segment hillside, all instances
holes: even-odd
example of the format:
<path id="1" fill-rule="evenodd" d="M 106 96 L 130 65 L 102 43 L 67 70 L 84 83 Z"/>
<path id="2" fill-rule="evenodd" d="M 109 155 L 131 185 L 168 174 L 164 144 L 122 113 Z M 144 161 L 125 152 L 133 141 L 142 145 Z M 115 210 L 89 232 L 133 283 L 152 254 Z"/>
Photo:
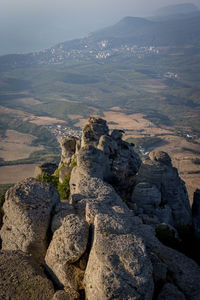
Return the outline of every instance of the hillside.
<path id="1" fill-rule="evenodd" d="M 1 174 L 10 174 L 17 167 L 20 171 L 20 164 L 29 164 L 30 173 L 37 162 L 43 160 L 44 156 L 50 160 L 57 160 L 59 152 L 56 140 L 72 133 L 79 136 L 82 123 L 91 115 L 97 115 L 107 118 L 112 126 L 116 126 L 126 131 L 126 138 L 140 139 L 139 147 L 150 138 L 152 142 L 143 151 L 139 148 L 142 156 L 155 148 L 166 146 L 172 157 L 173 161 L 179 169 L 182 178 L 187 181 L 190 193 L 190 198 L 199 183 L 199 164 L 195 163 L 200 159 L 199 147 L 200 129 L 200 101 L 199 97 L 200 69 L 200 28 L 199 24 L 200 18 L 197 11 L 191 18 L 191 12 L 184 14 L 184 19 L 174 15 L 172 19 L 148 20 L 143 18 L 127 17 L 110 27 L 99 30 L 82 39 L 78 39 L 61 43 L 43 51 L 21 55 L 9 55 L 0 57 L 0 131 L 3 145 L 0 150 L 0 163 L 3 169 Z M 18 153 L 9 161 L 6 153 L 10 146 L 11 152 L 15 147 L 14 143 L 7 143 L 10 139 L 10 130 L 14 130 L 17 136 L 25 133 L 24 140 L 24 153 Z M 9 175 L 0 179 L 8 184 Z M 161 143 L 154 143 L 157 139 Z M 23 148 L 19 145 L 16 149 Z"/>

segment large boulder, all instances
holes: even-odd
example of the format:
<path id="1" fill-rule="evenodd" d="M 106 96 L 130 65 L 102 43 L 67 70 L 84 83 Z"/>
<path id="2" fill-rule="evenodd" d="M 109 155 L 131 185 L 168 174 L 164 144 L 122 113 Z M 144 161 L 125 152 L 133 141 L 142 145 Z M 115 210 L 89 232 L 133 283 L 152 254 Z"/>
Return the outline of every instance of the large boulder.
<path id="1" fill-rule="evenodd" d="M 52 278 L 57 285 L 61 287 L 70 287 L 75 289 L 79 288 L 81 284 L 80 279 L 82 275 L 83 271 L 72 265 L 79 260 L 86 250 L 87 245 L 88 241 L 88 227 L 87 223 L 75 214 L 69 214 L 64 218 L 60 227 L 54 232 L 53 237 L 49 246 L 47 252 L 45 259 L 46 267 Z"/>
<path id="2" fill-rule="evenodd" d="M 146 160 L 141 166 L 138 172 L 137 181 L 137 185 L 136 185 L 132 195 L 132 204 L 136 203 L 144 212 L 148 214 L 150 210 L 147 210 L 147 200 L 148 202 L 148 206 L 151 205 L 151 213 L 159 217 L 160 221 L 168 223 L 176 227 L 183 227 L 192 224 L 192 217 L 190 205 L 188 196 L 186 188 L 184 183 L 179 176 L 176 168 L 172 167 L 170 158 L 166 152 L 160 151 L 155 151 L 152 153 L 150 153 L 151 160 Z M 155 204 L 155 191 L 157 191 L 157 198 L 160 192 L 161 197 L 161 201 L 159 205 Z M 145 195 L 145 193 L 148 193 L 148 197 L 145 200 L 142 196 L 140 200 L 138 195 L 138 190 L 140 190 L 141 195 Z M 149 184 L 153 188 L 147 188 L 145 183 L 143 184 L 144 190 L 141 183 L 145 182 Z M 153 212 L 153 206 L 155 207 Z"/>
<path id="3" fill-rule="evenodd" d="M 20 251 L 0 251 L 0 299 L 27 300 L 51 300 L 54 293 L 53 285 L 50 280 L 47 279 L 44 274 L 38 266 L 33 260 L 30 256 Z"/>
<path id="4" fill-rule="evenodd" d="M 54 210 L 54 214 L 51 221 L 51 230 L 53 234 L 62 224 L 62 222 L 67 215 L 74 214 L 75 212 L 74 207 L 72 205 L 65 201 L 61 201 L 55 206 Z"/>
<path id="5" fill-rule="evenodd" d="M 49 162 L 45 162 L 43 163 L 38 166 L 36 166 L 34 173 L 34 177 L 36 178 L 41 175 L 43 174 L 41 173 L 46 173 L 50 175 L 53 175 L 58 166 L 54 163 Z"/>
<path id="6" fill-rule="evenodd" d="M 4 212 L 3 225 L 1 230 L 2 248 L 4 250 L 20 250 L 32 254 L 35 259 L 40 263 L 42 262 L 46 252 L 47 246 L 47 232 L 49 228 L 51 216 L 51 212 L 55 204 L 59 202 L 59 195 L 56 189 L 50 185 L 39 181 L 33 178 L 28 178 L 8 190 L 6 194 L 5 202 L 3 206 Z"/>
<path id="7" fill-rule="evenodd" d="M 144 240 L 149 253 L 154 255 L 153 266 L 155 262 L 155 257 L 157 257 L 157 261 L 159 261 L 162 263 L 162 267 L 168 270 L 165 271 L 162 269 L 162 282 L 170 282 L 174 284 L 184 295 L 186 299 L 191 300 L 200 300 L 200 287 L 199 283 L 200 279 L 200 269 L 198 265 L 191 259 L 187 257 L 183 254 L 171 248 L 165 246 L 157 239 L 155 229 L 151 226 L 142 224 L 137 226 L 140 233 Z M 156 267 L 154 270 L 155 271 L 159 270 Z M 156 277 L 156 274 L 153 275 Z"/>
<path id="8" fill-rule="evenodd" d="M 152 266 L 147 254 L 145 247 L 144 242 L 131 225 L 131 219 L 124 215 L 120 218 L 106 214 L 99 214 L 95 216 L 94 225 L 94 238 L 84 279 L 85 285 L 86 296 L 88 300 L 93 299 L 101 300 L 108 299 L 152 299 L 154 287 L 152 276 Z"/>
<path id="9" fill-rule="evenodd" d="M 158 296 L 157 300 L 186 300 L 185 296 L 184 295 L 177 287 L 170 283 L 166 283 L 163 287 L 161 291 Z"/>
<path id="10" fill-rule="evenodd" d="M 67 165 L 68 166 L 73 162 L 75 158 L 75 154 L 77 150 L 78 146 L 80 142 L 79 138 L 68 136 L 60 142 L 61 148 L 61 160 L 59 166 L 62 167 L 63 165 Z"/>
<path id="11" fill-rule="evenodd" d="M 64 290 L 58 290 L 54 295 L 52 299 L 53 300 L 79 300 L 80 298 L 80 294 L 76 291 L 70 288 L 68 288 Z"/>
<path id="12" fill-rule="evenodd" d="M 109 130 L 107 125 L 106 121 L 100 118 L 96 117 L 90 117 L 87 121 L 84 127 L 82 132 L 81 147 L 83 147 L 87 145 L 90 145 L 97 146 L 100 138 L 103 135 L 108 135 Z"/>

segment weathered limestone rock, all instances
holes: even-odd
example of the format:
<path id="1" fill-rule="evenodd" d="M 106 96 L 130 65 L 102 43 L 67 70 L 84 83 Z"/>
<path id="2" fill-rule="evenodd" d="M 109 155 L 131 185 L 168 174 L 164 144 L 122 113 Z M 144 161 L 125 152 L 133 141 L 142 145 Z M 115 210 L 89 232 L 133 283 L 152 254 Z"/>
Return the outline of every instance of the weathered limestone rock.
<path id="1" fill-rule="evenodd" d="M 109 173 L 109 164 L 108 159 L 104 154 L 103 152 L 96 148 L 90 145 L 86 145 L 85 147 L 81 148 L 77 157 L 77 166 L 81 168 L 81 173 L 87 174 L 91 177 L 97 177 L 102 178 L 106 177 L 107 173 L 108 171 Z"/>
<path id="2" fill-rule="evenodd" d="M 60 290 L 55 293 L 52 299 L 53 300 L 79 300 L 80 298 L 80 294 L 74 290 L 69 288 L 64 289 L 66 290 Z"/>
<path id="3" fill-rule="evenodd" d="M 68 166 L 73 162 L 75 158 L 75 154 L 79 143 L 79 139 L 75 137 L 71 137 L 69 136 L 67 137 L 61 141 L 61 149 L 62 151 L 61 156 L 61 160 L 59 166 L 65 165 L 69 165 Z"/>
<path id="4" fill-rule="evenodd" d="M 74 207 L 67 202 L 65 201 L 61 201 L 55 206 L 54 211 L 54 215 L 51 222 L 51 230 L 53 234 L 62 224 L 63 219 L 68 215 L 73 214 L 75 213 L 74 208 Z"/>
<path id="5" fill-rule="evenodd" d="M 161 260 L 157 255 L 152 252 L 150 252 L 150 258 L 152 263 L 153 269 L 153 277 L 155 284 L 155 286 L 162 284 L 164 282 L 166 282 L 167 278 L 167 265 L 161 261 Z"/>
<path id="6" fill-rule="evenodd" d="M 149 155 L 150 159 L 153 161 L 161 163 L 168 166 L 172 166 L 171 160 L 170 156 L 165 152 L 163 151 L 159 151 L 155 150 L 157 151 L 152 151 Z"/>
<path id="7" fill-rule="evenodd" d="M 137 235 L 131 227 L 126 221 L 126 216 L 124 216 L 124 220 L 110 215 L 99 214 L 95 216 L 94 227 L 94 239 L 84 279 L 86 294 L 88 300 L 93 299 L 101 300 L 108 299 L 152 299 L 153 291 L 152 268 L 151 263 L 147 255 L 145 247 L 141 237 Z"/>
<path id="8" fill-rule="evenodd" d="M 36 178 L 42 174 L 44 172 L 50 175 L 54 175 L 53 174 L 57 168 L 58 166 L 54 163 L 46 162 L 44 163 L 43 163 L 38 166 L 36 166 L 34 173 L 34 177 Z"/>
<path id="9" fill-rule="evenodd" d="M 111 185 L 104 181 L 105 175 L 105 170 L 112 166 L 115 156 L 115 151 L 119 150 L 120 153 L 124 153 L 121 161 L 119 156 L 121 166 L 123 161 L 127 161 L 127 165 L 131 166 L 130 151 L 117 136 L 115 140 L 106 134 L 102 136 L 96 134 L 91 134 L 91 129 L 89 125 L 90 131 L 90 135 L 87 136 L 87 143 L 90 143 L 91 138 L 92 143 L 81 148 L 77 157 L 77 166 L 72 170 L 70 182 L 71 202 L 78 214 L 85 218 L 89 224 L 94 224 L 94 233 L 92 248 L 84 277 L 84 281 L 86 288 L 86 295 L 87 299 L 109 299 L 113 298 L 130 299 L 151 299 L 153 292 L 152 268 L 150 260 L 146 254 L 146 250 L 142 238 L 135 233 L 134 226 L 142 223 L 141 219 L 133 215 Z M 131 174 L 135 174 L 135 170 L 131 173 L 127 172 L 127 176 Z M 121 168 L 117 169 L 120 175 Z M 118 143 L 121 145 L 119 149 Z M 97 144 L 97 148 L 93 147 Z"/>
<path id="10" fill-rule="evenodd" d="M 186 299 L 183 293 L 180 290 L 179 291 L 177 287 L 170 283 L 168 283 L 164 285 L 157 299 L 158 300 L 184 300 Z"/>
<path id="11" fill-rule="evenodd" d="M 48 280 L 30 256 L 20 251 L 0 251 L 0 299 L 4 299 L 29 300 L 51 300 L 54 293 L 54 289 L 52 284 L 50 280 Z"/>
<path id="12" fill-rule="evenodd" d="M 160 151 L 156 151 L 150 154 L 150 158 L 153 160 L 147 161 L 141 166 L 138 173 L 137 182 L 148 182 L 152 187 L 153 185 L 152 191 L 144 185 L 144 190 L 142 190 L 141 185 L 136 185 L 135 189 L 132 195 L 132 201 L 138 205 L 140 209 L 143 209 L 144 213 L 149 213 L 149 206 L 147 207 L 147 200 L 151 208 L 151 213 L 158 217 L 161 222 L 165 222 L 171 224 L 172 226 L 179 227 L 189 225 L 191 225 L 192 218 L 191 217 L 191 210 L 190 206 L 187 192 L 184 183 L 179 176 L 176 168 L 172 167 L 170 158 L 166 152 Z M 157 189 L 157 198 L 160 191 L 161 197 L 161 201 L 158 208 L 157 204 L 153 211 L 153 207 L 155 204 L 155 186 Z M 148 200 L 143 196 L 139 200 L 139 193 L 143 195 L 148 192 Z M 137 203 L 135 202 L 134 198 L 136 199 Z"/>
<path id="13" fill-rule="evenodd" d="M 97 146 L 99 139 L 102 135 L 108 135 L 109 130 L 105 120 L 102 119 L 97 117 L 90 117 L 87 122 L 82 132 L 81 147 L 83 147 L 87 145 L 90 145 Z"/>
<path id="14" fill-rule="evenodd" d="M 149 215 L 153 214 L 155 209 L 158 208 L 161 202 L 161 194 L 160 192 L 155 185 L 153 185 L 147 182 L 139 182 L 141 183 L 137 184 L 132 195 L 132 200 L 136 205 L 138 209 L 143 209 L 144 213 L 148 214 Z"/>
<path id="15" fill-rule="evenodd" d="M 200 190 L 198 189 L 197 189 L 194 194 L 193 200 L 192 211 L 192 220 L 194 232 L 197 238 L 200 238 Z"/>
<path id="16" fill-rule="evenodd" d="M 50 223 L 51 213 L 52 209 L 59 200 L 59 195 L 56 189 L 52 186 L 41 182 L 33 178 L 28 178 L 8 190 L 3 208 L 5 214 L 3 220 L 3 226 L 0 233 L 2 240 L 2 250 L 21 250 L 24 252 L 31 253 L 36 260 L 40 263 L 42 262 L 45 255 L 47 246 L 46 241 L 46 236 Z"/>
<path id="17" fill-rule="evenodd" d="M 174 283 L 179 290 L 183 293 L 186 299 L 192 300 L 196 300 L 200 299 L 200 284 L 199 286 L 200 278 L 200 269 L 198 265 L 191 259 L 187 257 L 181 253 L 175 250 L 165 246 L 156 238 L 154 229 L 152 226 L 144 225 L 138 225 L 138 229 L 145 242 L 147 248 L 149 253 L 156 255 L 158 259 L 162 261 L 162 265 L 163 264 L 167 266 L 167 279 Z"/>
<path id="18" fill-rule="evenodd" d="M 55 282 L 61 287 L 69 287 L 77 289 L 79 284 L 79 274 L 82 274 L 81 270 L 79 270 L 72 264 L 79 260 L 86 250 L 87 245 L 88 241 L 88 226 L 86 222 L 74 214 L 70 214 L 63 219 L 62 224 L 54 233 L 53 237 L 49 246 L 47 252 L 45 259 L 47 269 Z"/>
<path id="19" fill-rule="evenodd" d="M 60 167 L 59 172 L 59 182 L 62 183 L 63 183 L 65 178 L 70 175 L 72 170 L 72 166 L 68 166 L 62 165 L 64 166 Z"/>

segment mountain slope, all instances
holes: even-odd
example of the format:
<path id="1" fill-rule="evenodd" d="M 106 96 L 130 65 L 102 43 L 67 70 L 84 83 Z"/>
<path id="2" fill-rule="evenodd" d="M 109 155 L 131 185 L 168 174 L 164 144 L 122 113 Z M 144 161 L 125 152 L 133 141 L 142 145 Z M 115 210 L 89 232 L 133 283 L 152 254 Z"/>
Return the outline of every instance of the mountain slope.
<path id="1" fill-rule="evenodd" d="M 133 43 L 137 45 L 169 46 L 168 45 L 180 46 L 188 44 L 200 44 L 200 14 L 196 14 L 194 18 L 189 16 L 183 19 L 176 19 L 160 21 L 153 21 L 141 18 L 127 17 L 123 19 L 115 25 L 93 33 L 89 36 L 95 41 L 102 39 L 107 39 L 111 40 L 113 44 L 118 45 L 121 43 L 126 43 L 130 44 Z"/>

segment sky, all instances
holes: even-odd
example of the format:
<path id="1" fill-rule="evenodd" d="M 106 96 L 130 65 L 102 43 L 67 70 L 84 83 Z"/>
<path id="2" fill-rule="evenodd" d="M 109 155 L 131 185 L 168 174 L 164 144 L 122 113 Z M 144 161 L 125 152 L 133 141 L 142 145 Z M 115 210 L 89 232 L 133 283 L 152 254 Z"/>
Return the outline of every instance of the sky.
<path id="1" fill-rule="evenodd" d="M 60 42 L 76 38 L 87 36 L 87 34 L 98 29 L 111 25 L 117 22 L 122 18 L 126 16 L 135 16 L 139 17 L 152 16 L 157 9 L 163 6 L 178 4 L 186 2 L 196 4 L 200 9 L 200 0 L 147 0 L 0 0 L 0 55 L 15 53 L 24 53 L 41 50 L 52 46 Z"/>

